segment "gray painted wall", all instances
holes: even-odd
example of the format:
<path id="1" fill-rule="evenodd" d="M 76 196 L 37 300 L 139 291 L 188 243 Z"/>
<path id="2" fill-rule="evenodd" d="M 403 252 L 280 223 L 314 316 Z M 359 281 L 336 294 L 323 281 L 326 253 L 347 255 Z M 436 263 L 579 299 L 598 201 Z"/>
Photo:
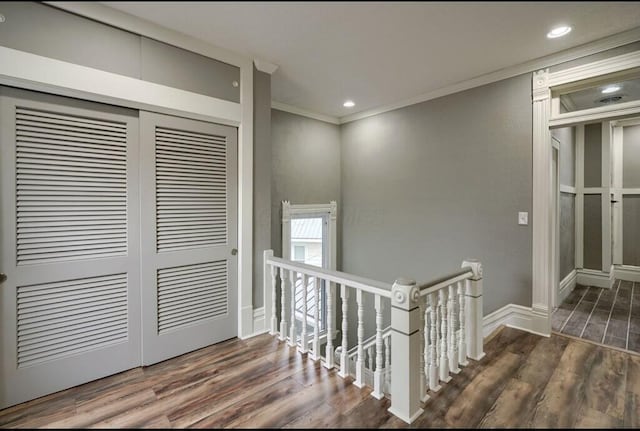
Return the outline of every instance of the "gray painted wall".
<path id="1" fill-rule="evenodd" d="M 640 188 L 640 126 L 623 127 L 623 188 Z"/>
<path id="2" fill-rule="evenodd" d="M 587 269 L 602 270 L 602 199 L 600 194 L 594 195 L 584 195 L 584 216 L 583 259 L 583 267 Z"/>
<path id="3" fill-rule="evenodd" d="M 485 270 L 485 315 L 509 303 L 531 306 L 531 226 L 518 226 L 517 211 L 531 211 L 532 193 L 532 130 L 531 79 L 528 74 L 342 125 L 343 271 L 389 282 L 402 275 L 422 281 L 457 270 L 464 258 L 472 257 L 482 260 Z"/>
<path id="4" fill-rule="evenodd" d="M 596 123 L 594 124 L 589 124 L 585 126 L 584 148 L 584 187 L 602 187 L 602 123 Z"/>
<path id="5" fill-rule="evenodd" d="M 640 266 L 640 195 L 628 195 L 623 197 L 623 264 L 626 265 Z"/>
<path id="6" fill-rule="evenodd" d="M 254 189 L 253 204 L 253 245 L 254 249 L 253 260 L 253 303 L 255 308 L 261 307 L 264 303 L 263 260 L 263 251 L 271 248 L 271 156 L 272 152 L 271 137 L 271 75 L 254 69 L 254 149 L 253 153 L 254 159 L 254 172 L 253 185 Z"/>
<path id="7" fill-rule="evenodd" d="M 1 2 L 0 11 L 7 19 L 0 27 L 0 45 L 18 50 L 170 86 L 239 103 L 240 87 L 233 87 L 232 82 L 240 80 L 239 68 L 198 54 L 162 43 L 40 3 L 32 2 Z"/>
<path id="8" fill-rule="evenodd" d="M 575 269 L 575 195 L 567 193 L 560 193 L 560 223 L 559 227 L 560 245 L 560 268 L 559 281 L 563 279 Z"/>
<path id="9" fill-rule="evenodd" d="M 332 124 L 273 109 L 271 113 L 271 143 L 272 147 L 271 168 L 271 245 L 276 256 L 281 256 L 282 249 L 281 226 L 281 200 L 288 200 L 293 204 L 329 203 L 332 199 L 337 201 L 339 217 L 342 217 L 340 163 L 341 151 L 339 126 Z M 339 266 L 340 258 L 340 229 L 338 229 L 338 253 L 337 260 Z"/>

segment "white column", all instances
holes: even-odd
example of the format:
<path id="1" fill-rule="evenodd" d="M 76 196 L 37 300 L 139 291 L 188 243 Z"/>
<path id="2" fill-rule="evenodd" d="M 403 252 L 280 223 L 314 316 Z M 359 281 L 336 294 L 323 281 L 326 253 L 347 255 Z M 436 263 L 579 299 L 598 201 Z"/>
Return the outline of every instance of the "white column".
<path id="1" fill-rule="evenodd" d="M 314 281 L 314 335 L 312 345 L 312 353 L 311 357 L 315 362 L 321 358 L 320 352 L 319 329 L 319 310 L 320 304 L 319 300 L 320 290 L 320 286 L 321 280 L 315 276 Z"/>
<path id="2" fill-rule="evenodd" d="M 357 331 L 357 338 L 358 342 L 357 347 L 356 374 L 354 385 L 361 388 L 365 386 L 364 377 L 364 370 L 365 366 L 363 345 L 364 341 L 364 314 L 363 293 L 361 289 L 356 289 L 357 313 L 358 322 Z"/>
<path id="3" fill-rule="evenodd" d="M 374 390 L 372 394 L 376 399 L 382 399 L 384 395 L 383 390 L 383 329 L 383 306 L 382 299 L 379 295 L 375 295 L 376 326 L 376 359 L 374 377 Z"/>
<path id="4" fill-rule="evenodd" d="M 457 374 L 461 371 L 458 365 L 458 339 L 457 330 L 458 325 L 456 324 L 458 317 L 455 312 L 457 303 L 457 296 L 456 286 L 452 285 L 448 286 L 449 296 L 449 331 L 450 335 L 449 344 L 449 364 L 450 372 Z"/>
<path id="5" fill-rule="evenodd" d="M 349 375 L 348 341 L 347 339 L 348 323 L 348 296 L 349 298 L 348 288 L 344 283 L 341 286 L 342 314 L 342 344 L 340 366 L 339 376 L 344 378 Z"/>
<path id="6" fill-rule="evenodd" d="M 295 304 L 295 297 L 297 286 L 297 273 L 291 269 L 290 273 L 291 279 L 291 301 L 290 308 L 291 312 L 290 317 L 291 320 L 290 325 L 290 333 L 289 346 L 295 347 L 297 343 L 296 327 Z"/>
<path id="7" fill-rule="evenodd" d="M 428 366 L 429 370 L 428 374 L 429 378 L 429 389 L 434 392 L 436 392 L 442 388 L 439 384 L 438 355 L 437 347 L 438 345 L 438 330 L 437 307 L 438 307 L 437 298 L 435 293 L 431 293 L 429 296 L 430 322 L 430 327 L 429 362 Z"/>
<path id="8" fill-rule="evenodd" d="M 481 360 L 485 355 L 483 348 L 483 307 L 482 268 L 481 264 L 477 260 L 469 259 L 462 262 L 462 267 L 470 267 L 475 275 L 470 279 L 466 280 L 466 314 L 465 318 L 466 326 L 467 356 L 475 360 Z"/>
<path id="9" fill-rule="evenodd" d="M 384 378 L 385 386 L 385 392 L 390 393 L 391 371 L 391 350 L 390 352 L 391 345 L 391 334 L 389 334 L 384 338 L 385 354 L 385 374 Z"/>
<path id="10" fill-rule="evenodd" d="M 459 364 L 464 366 L 468 365 L 467 357 L 466 344 L 466 326 L 465 322 L 466 312 L 465 304 L 466 306 L 465 287 L 466 283 L 458 282 L 457 284 L 459 303 L 459 317 L 460 325 L 458 343 Z"/>
<path id="11" fill-rule="evenodd" d="M 286 308 L 287 304 L 286 299 L 286 294 L 288 286 L 290 282 L 289 276 L 290 272 L 281 267 L 280 273 L 281 283 L 281 312 L 280 335 L 279 339 L 283 341 L 287 339 L 288 326 Z"/>
<path id="12" fill-rule="evenodd" d="M 278 332 L 277 323 L 277 306 L 276 281 L 278 269 L 275 265 L 271 265 L 266 262 L 274 255 L 273 250 L 265 250 L 263 254 L 263 281 L 265 288 L 265 292 L 268 290 L 271 292 L 271 299 L 270 306 L 271 304 L 270 317 L 270 334 L 274 335 Z M 267 298 L 265 298 L 265 309 L 267 304 Z M 269 289 L 266 289 L 268 285 Z"/>
<path id="13" fill-rule="evenodd" d="M 452 379 L 449 375 L 448 348 L 449 339 L 448 314 L 448 301 L 446 288 L 443 288 L 438 291 L 439 295 L 440 303 L 441 327 L 440 354 L 439 366 L 440 376 L 440 380 L 444 382 L 448 382 Z"/>
<path id="14" fill-rule="evenodd" d="M 308 297 L 308 288 L 309 276 L 306 274 L 302 274 L 301 281 L 302 279 L 302 300 L 303 304 L 302 317 L 301 340 L 301 344 L 298 348 L 301 353 L 307 353 L 308 349 L 308 336 L 307 329 L 308 323 L 307 319 L 308 311 L 308 305 L 307 301 Z"/>
<path id="15" fill-rule="evenodd" d="M 388 411 L 410 425 L 424 411 L 420 406 L 420 394 L 419 375 L 420 335 L 419 326 L 420 322 L 419 309 L 417 303 L 419 296 L 419 291 L 414 280 L 397 279 L 392 288 L 391 326 L 392 330 L 392 354 L 391 369 L 392 373 L 391 384 L 391 406 Z"/>
<path id="16" fill-rule="evenodd" d="M 327 305 L 326 303 L 327 315 L 327 341 L 325 349 L 325 359 L 324 366 L 328 369 L 333 369 L 335 360 L 334 355 L 334 348 L 333 343 L 334 329 L 333 302 L 333 298 L 334 284 L 326 281 L 325 286 Z"/>

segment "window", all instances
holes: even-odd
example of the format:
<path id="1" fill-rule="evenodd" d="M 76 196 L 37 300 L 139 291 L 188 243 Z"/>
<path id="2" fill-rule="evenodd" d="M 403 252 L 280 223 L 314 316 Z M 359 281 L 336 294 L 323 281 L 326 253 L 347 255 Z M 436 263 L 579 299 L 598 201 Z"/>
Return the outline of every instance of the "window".
<path id="1" fill-rule="evenodd" d="M 283 257 L 298 262 L 329 269 L 335 269 L 335 241 L 336 207 L 335 202 L 325 205 L 293 205 L 285 201 L 283 205 Z M 313 276 L 306 279 L 306 287 L 301 274 L 296 274 L 295 317 L 298 323 L 296 327 L 300 328 L 304 317 L 304 294 L 306 289 L 307 329 L 311 333 L 317 324 L 321 332 L 326 330 L 326 323 L 327 307 L 332 306 L 335 311 L 335 304 L 327 304 L 325 282 L 321 280 L 319 286 L 318 307 L 319 322 L 314 321 L 316 301 L 315 294 L 316 280 Z"/>
<path id="2" fill-rule="evenodd" d="M 305 262 L 305 246 L 297 245 L 293 245 L 294 249 L 294 255 L 293 260 L 296 261 L 301 262 Z"/>

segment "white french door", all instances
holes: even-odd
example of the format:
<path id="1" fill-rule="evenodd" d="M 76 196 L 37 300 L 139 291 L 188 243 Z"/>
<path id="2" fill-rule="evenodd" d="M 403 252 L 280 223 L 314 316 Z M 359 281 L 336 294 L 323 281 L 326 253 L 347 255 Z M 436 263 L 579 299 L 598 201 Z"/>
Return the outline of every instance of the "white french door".
<path id="1" fill-rule="evenodd" d="M 136 111 L 2 87 L 0 91 L 1 205 L 1 242 L 0 269 L 7 277 L 0 287 L 1 354 L 0 359 L 0 408 L 8 406 L 137 366 L 140 362 L 140 338 L 138 148 L 138 120 Z"/>
<path id="2" fill-rule="evenodd" d="M 237 134 L 235 128 L 170 116 L 141 112 L 142 172 L 141 180 L 142 202 L 142 272 L 143 364 L 147 365 L 236 336 L 237 332 L 237 291 L 236 287 L 237 261 Z"/>

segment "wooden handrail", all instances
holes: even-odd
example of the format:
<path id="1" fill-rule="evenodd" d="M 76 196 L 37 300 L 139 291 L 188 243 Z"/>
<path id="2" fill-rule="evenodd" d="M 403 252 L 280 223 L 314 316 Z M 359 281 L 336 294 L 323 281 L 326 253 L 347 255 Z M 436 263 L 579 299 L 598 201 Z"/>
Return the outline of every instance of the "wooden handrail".
<path id="1" fill-rule="evenodd" d="M 391 284 L 389 284 L 346 273 L 340 271 L 330 270 L 310 265 L 291 261 L 276 257 L 269 257 L 266 261 L 267 264 L 271 264 L 284 269 L 302 272 L 308 275 L 339 284 L 343 284 L 375 295 L 379 295 L 387 298 L 391 298 Z"/>

